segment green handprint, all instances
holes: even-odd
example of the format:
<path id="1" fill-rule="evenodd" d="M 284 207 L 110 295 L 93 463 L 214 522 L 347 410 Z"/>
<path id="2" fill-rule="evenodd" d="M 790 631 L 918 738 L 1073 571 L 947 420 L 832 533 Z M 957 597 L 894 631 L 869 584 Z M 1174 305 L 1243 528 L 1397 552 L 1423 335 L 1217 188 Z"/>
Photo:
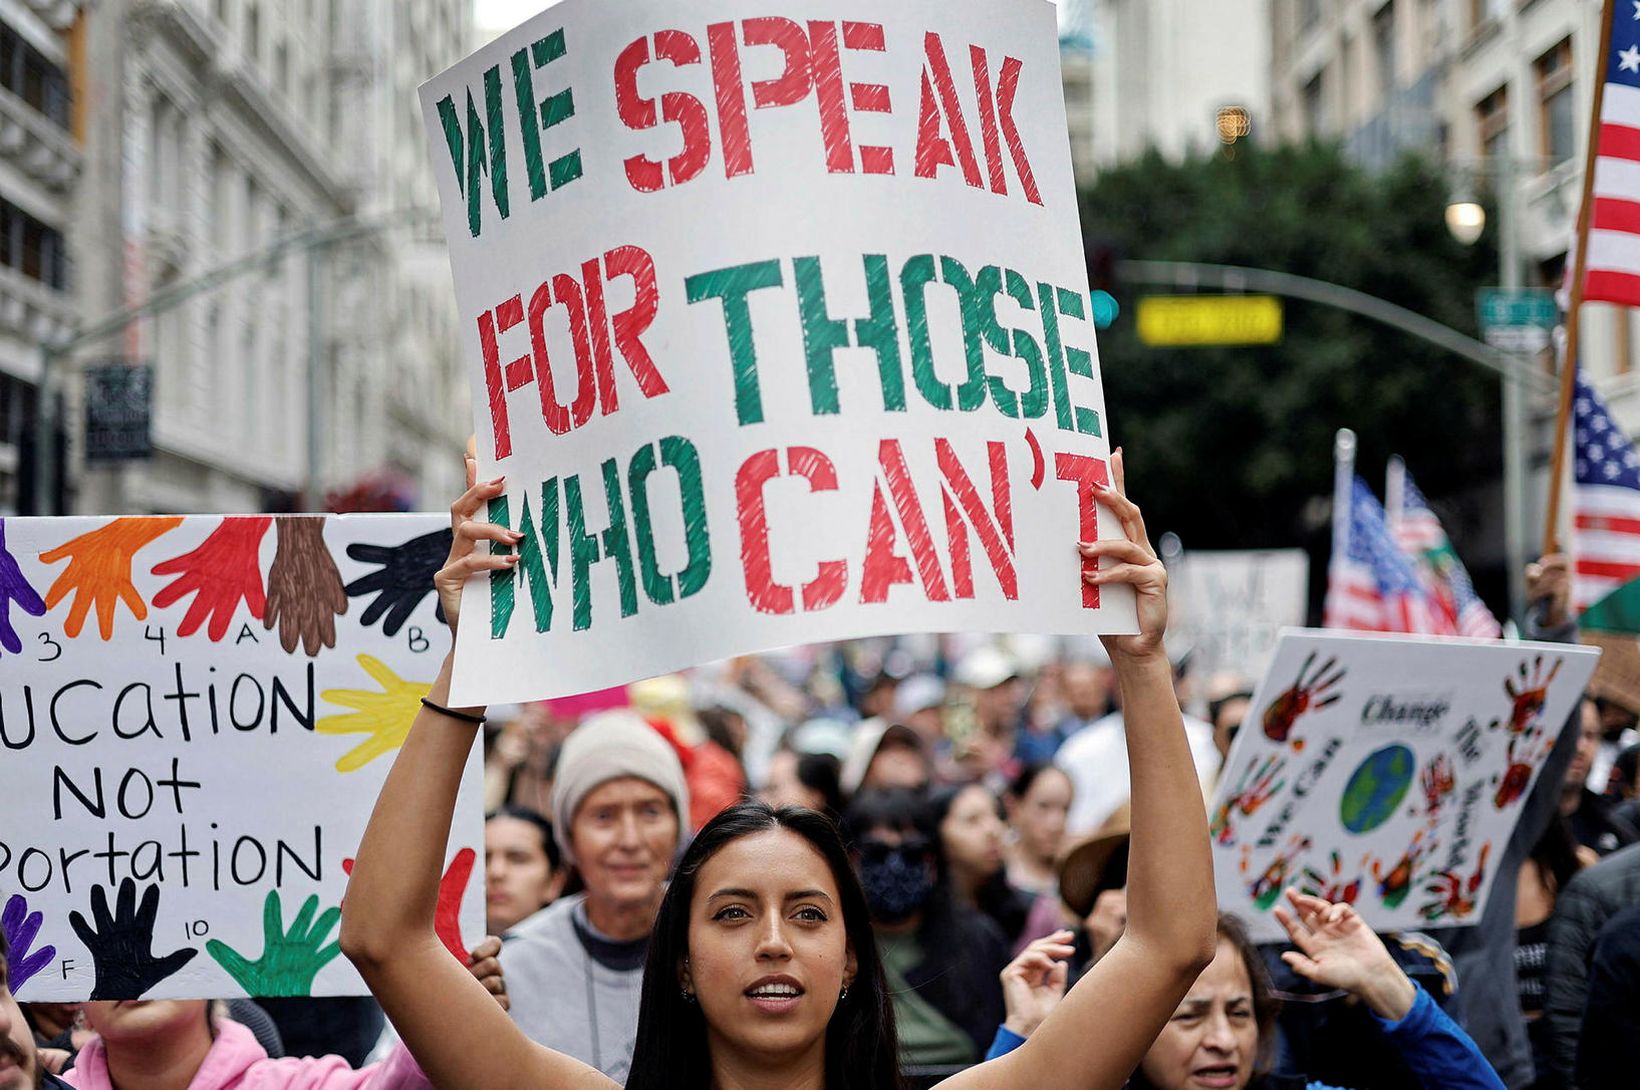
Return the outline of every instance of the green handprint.
<path id="1" fill-rule="evenodd" d="M 286 933 L 283 927 L 280 894 L 275 890 L 268 893 L 264 906 L 265 947 L 261 957 L 253 962 L 224 943 L 214 939 L 206 942 L 207 951 L 240 985 L 248 995 L 254 997 L 310 996 L 316 974 L 340 953 L 339 941 L 321 945 L 338 923 L 342 912 L 339 907 L 329 908 L 314 921 L 320 903 L 317 895 L 309 896 Z"/>

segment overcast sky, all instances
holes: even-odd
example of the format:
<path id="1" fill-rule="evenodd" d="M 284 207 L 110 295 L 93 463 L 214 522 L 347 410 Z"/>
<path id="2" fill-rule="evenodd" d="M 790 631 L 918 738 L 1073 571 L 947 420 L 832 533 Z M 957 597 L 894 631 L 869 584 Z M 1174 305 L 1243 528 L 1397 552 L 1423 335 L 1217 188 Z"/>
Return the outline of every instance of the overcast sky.
<path id="1" fill-rule="evenodd" d="M 480 41 L 487 41 L 499 33 L 517 25 L 546 6 L 546 0 L 474 0 L 475 22 Z"/>

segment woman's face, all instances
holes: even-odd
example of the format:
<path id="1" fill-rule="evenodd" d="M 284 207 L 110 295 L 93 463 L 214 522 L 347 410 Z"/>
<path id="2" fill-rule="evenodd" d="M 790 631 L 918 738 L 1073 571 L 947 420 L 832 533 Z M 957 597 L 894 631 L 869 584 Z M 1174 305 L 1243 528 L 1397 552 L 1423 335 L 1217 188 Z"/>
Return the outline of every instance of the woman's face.
<path id="1" fill-rule="evenodd" d="M 783 828 L 741 837 L 722 848 L 699 870 L 691 901 L 688 934 L 689 955 L 681 974 L 683 987 L 694 994 L 704 1016 L 714 1052 L 726 1049 L 744 1056 L 788 1062 L 811 1050 L 823 1056 L 825 1032 L 843 989 L 851 983 L 856 971 L 855 955 L 848 941 L 837 884 L 823 855 L 802 836 Z"/>
<path id="2" fill-rule="evenodd" d="M 1048 768 L 1036 775 L 1024 797 L 1015 804 L 1013 810 L 1013 824 L 1027 853 L 1037 859 L 1051 859 L 1057 854 L 1063 837 L 1073 790 L 1071 782 L 1064 772 L 1056 768 Z"/>
<path id="3" fill-rule="evenodd" d="M 571 820 L 571 845 L 590 898 L 604 904 L 633 905 L 652 904 L 658 900 L 678 844 L 679 823 L 668 794 L 644 779 L 629 776 L 608 780 L 587 794 Z"/>
<path id="4" fill-rule="evenodd" d="M 485 823 L 487 929 L 490 934 L 500 935 L 554 899 L 561 882 L 548 857 L 542 828 L 532 822 L 499 814 Z"/>
<path id="5" fill-rule="evenodd" d="M 1259 1047 L 1259 1033 L 1254 1011 L 1251 981 L 1242 958 L 1228 941 L 1220 940 L 1214 960 L 1198 978 L 1140 1064 L 1145 1077 L 1159 1090 L 1243 1090 L 1251 1079 Z"/>
<path id="6" fill-rule="evenodd" d="M 984 881 L 1001 868 L 1004 826 L 997 813 L 996 801 L 990 790 L 978 784 L 961 789 L 940 826 L 940 834 L 947 861 L 952 870 L 977 881 Z"/>

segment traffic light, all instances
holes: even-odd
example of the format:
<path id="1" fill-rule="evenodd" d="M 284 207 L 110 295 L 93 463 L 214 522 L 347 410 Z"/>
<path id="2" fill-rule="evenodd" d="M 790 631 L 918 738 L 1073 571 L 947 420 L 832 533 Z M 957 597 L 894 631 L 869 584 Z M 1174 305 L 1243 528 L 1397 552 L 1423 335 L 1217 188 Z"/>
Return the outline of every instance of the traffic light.
<path id="1" fill-rule="evenodd" d="M 1103 330 L 1109 328 L 1119 316 L 1121 308 L 1117 298 L 1117 273 L 1118 257 L 1115 245 L 1109 239 L 1085 239 L 1085 249 L 1090 288 L 1090 298 L 1093 321 L 1096 329 Z"/>

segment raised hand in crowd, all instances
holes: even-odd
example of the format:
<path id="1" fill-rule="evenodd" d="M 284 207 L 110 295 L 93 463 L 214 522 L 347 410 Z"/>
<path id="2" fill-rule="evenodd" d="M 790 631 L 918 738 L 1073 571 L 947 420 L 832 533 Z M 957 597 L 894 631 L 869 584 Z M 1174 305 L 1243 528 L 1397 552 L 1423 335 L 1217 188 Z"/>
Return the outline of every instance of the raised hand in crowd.
<path id="1" fill-rule="evenodd" d="M 1068 958 L 1074 953 L 1073 932 L 1062 930 L 1028 944 L 1000 973 L 1006 1010 L 1004 1028 L 1022 1038 L 1029 1037 L 1042 1022 L 1058 1005 L 1066 993 L 1068 978 Z"/>
<path id="2" fill-rule="evenodd" d="M 1538 611 L 1538 624 L 1545 629 L 1557 627 L 1566 623 L 1570 618 L 1570 579 L 1568 557 L 1560 552 L 1543 556 L 1526 566 L 1526 599 Z"/>
<path id="3" fill-rule="evenodd" d="M 1285 892 L 1291 907 L 1277 905 L 1273 913 L 1298 949 L 1284 952 L 1281 957 L 1297 974 L 1324 986 L 1344 990 L 1361 999 L 1379 1017 L 1392 1021 L 1405 1017 L 1417 996 L 1415 986 L 1389 953 L 1383 942 L 1349 904 L 1331 902 L 1290 889 Z"/>

